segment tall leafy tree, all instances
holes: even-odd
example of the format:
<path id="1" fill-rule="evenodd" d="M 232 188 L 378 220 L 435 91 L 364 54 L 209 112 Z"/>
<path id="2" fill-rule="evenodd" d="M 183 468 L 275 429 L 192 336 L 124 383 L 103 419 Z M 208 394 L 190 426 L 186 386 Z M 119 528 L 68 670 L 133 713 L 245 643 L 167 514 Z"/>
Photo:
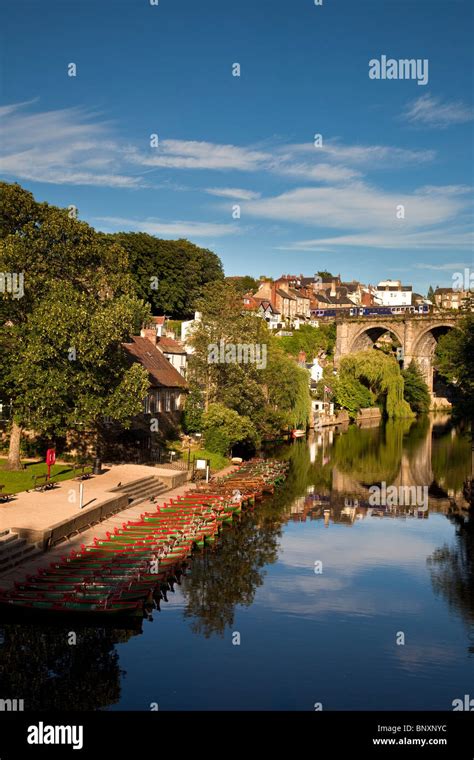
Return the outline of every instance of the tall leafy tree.
<path id="1" fill-rule="evenodd" d="M 247 275 L 239 277 L 227 277 L 226 281 L 234 287 L 239 293 L 244 294 L 249 293 L 253 293 L 257 291 L 259 286 L 259 280 Z"/>
<path id="2" fill-rule="evenodd" d="M 435 352 L 434 365 L 439 374 L 449 382 L 455 384 L 459 391 L 460 395 L 459 401 L 464 415 L 474 419 L 474 313 L 468 312 L 458 323 L 456 329 L 451 330 L 439 339 Z"/>
<path id="3" fill-rule="evenodd" d="M 243 310 L 240 293 L 228 283 L 214 283 L 206 287 L 203 298 L 198 301 L 197 307 L 202 316 L 200 321 L 195 324 L 192 339 L 194 351 L 190 361 L 190 380 L 202 389 L 205 409 L 211 404 L 218 403 L 253 421 L 260 435 L 269 436 L 290 425 L 294 427 L 305 427 L 309 420 L 310 404 L 308 371 L 300 368 L 292 358 L 285 354 L 277 338 L 272 336 L 264 320 Z M 246 345 L 257 346 L 260 352 L 259 361 L 237 363 L 226 359 L 226 349 Z"/>
<path id="4" fill-rule="evenodd" d="M 149 302 L 154 313 L 163 313 L 178 320 L 193 317 L 197 299 L 202 295 L 204 286 L 209 282 L 222 281 L 224 277 L 221 261 L 216 254 L 207 249 L 201 248 L 186 240 L 163 240 L 142 232 L 122 232 L 107 237 L 112 241 L 121 245 L 128 253 L 136 294 L 141 298 Z"/>
<path id="5" fill-rule="evenodd" d="M 119 244 L 99 234 L 69 211 L 35 201 L 32 195 L 17 185 L 2 183 L 0 189 L 4 201 L 0 245 L 0 272 L 13 273 L 24 277 L 24 293 L 19 299 L 7 291 L 0 296 L 0 394 L 12 401 L 13 409 L 8 466 L 15 470 L 20 466 L 20 445 L 22 429 L 26 426 L 41 431 L 63 430 L 76 416 L 84 426 L 97 419 L 99 413 L 114 416 L 113 406 L 121 419 L 140 411 L 145 376 L 125 366 L 117 357 L 120 352 L 120 342 L 133 333 L 148 314 L 148 309 L 134 294 L 133 283 L 128 272 L 128 256 Z"/>
<path id="6" fill-rule="evenodd" d="M 404 399 L 409 403 L 411 408 L 415 413 L 420 414 L 429 412 L 431 399 L 428 387 L 425 381 L 422 373 L 415 360 L 412 360 L 409 366 L 401 372 L 404 380 Z"/>

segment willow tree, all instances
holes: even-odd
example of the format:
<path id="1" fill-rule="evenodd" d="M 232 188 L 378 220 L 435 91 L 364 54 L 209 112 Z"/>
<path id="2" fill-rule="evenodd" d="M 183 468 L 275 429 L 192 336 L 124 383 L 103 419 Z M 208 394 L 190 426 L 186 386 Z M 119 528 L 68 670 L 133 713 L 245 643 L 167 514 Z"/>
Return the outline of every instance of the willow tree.
<path id="1" fill-rule="evenodd" d="M 371 392 L 382 401 L 388 418 L 413 417 L 414 415 L 408 403 L 404 398 L 404 383 L 399 366 L 395 359 L 382 352 L 371 349 L 343 357 L 340 364 L 339 377 L 351 377 L 355 378 L 368 387 Z"/>

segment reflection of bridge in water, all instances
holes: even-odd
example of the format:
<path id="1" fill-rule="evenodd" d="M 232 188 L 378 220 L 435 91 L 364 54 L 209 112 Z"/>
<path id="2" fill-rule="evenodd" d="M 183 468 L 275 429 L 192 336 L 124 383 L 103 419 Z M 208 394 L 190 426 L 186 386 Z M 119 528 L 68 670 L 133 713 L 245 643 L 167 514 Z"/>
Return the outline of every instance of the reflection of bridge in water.
<path id="1" fill-rule="evenodd" d="M 309 440 L 311 462 L 315 463 L 319 453 L 322 464 L 332 465 L 331 488 L 321 489 L 319 494 L 310 493 L 295 502 L 291 509 L 294 519 L 304 519 L 305 514 L 311 519 L 321 519 L 325 510 L 330 510 L 332 520 L 351 524 L 367 514 L 375 515 L 424 517 L 428 515 L 429 509 L 446 513 L 469 507 L 460 484 L 459 488 L 445 487 L 437 481 L 433 468 L 433 441 L 442 429 L 449 438 L 447 430 L 451 419 L 449 414 L 439 414 L 429 416 L 422 435 L 416 439 L 416 446 L 404 446 L 400 435 L 400 449 L 393 459 L 394 471 L 387 479 L 386 486 L 392 486 L 401 498 L 392 506 L 373 508 L 375 504 L 369 502 L 371 485 L 381 485 L 381 480 L 364 480 L 360 474 L 364 468 L 364 453 L 359 459 L 354 454 L 353 467 L 341 467 L 338 463 L 338 457 L 334 455 L 334 444 L 338 442 L 334 430 L 322 430 Z M 420 500 L 420 493 L 428 488 L 428 499 Z M 455 438 L 455 430 L 451 429 L 451 438 Z"/>

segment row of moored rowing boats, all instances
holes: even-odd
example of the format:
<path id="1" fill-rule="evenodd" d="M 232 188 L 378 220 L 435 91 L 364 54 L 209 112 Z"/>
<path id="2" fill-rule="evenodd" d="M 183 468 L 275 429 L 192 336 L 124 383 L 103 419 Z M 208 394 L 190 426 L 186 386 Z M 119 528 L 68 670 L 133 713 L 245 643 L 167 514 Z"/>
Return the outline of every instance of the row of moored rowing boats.
<path id="1" fill-rule="evenodd" d="M 157 507 L 155 511 L 142 513 L 139 520 L 124 522 L 121 529 L 116 528 L 102 539 L 94 538 L 92 545 L 82 545 L 80 551 L 75 551 L 31 575 L 8 591 L 0 591 L 0 608 L 27 612 L 38 611 L 60 613 L 142 616 L 147 607 L 159 605 L 159 598 L 166 598 L 166 592 L 183 572 L 183 564 L 195 549 L 214 544 L 223 523 L 231 523 L 235 514 L 247 507 L 251 507 L 285 479 L 288 465 L 284 462 L 256 459 L 244 464 L 226 476 L 213 481 Z"/>

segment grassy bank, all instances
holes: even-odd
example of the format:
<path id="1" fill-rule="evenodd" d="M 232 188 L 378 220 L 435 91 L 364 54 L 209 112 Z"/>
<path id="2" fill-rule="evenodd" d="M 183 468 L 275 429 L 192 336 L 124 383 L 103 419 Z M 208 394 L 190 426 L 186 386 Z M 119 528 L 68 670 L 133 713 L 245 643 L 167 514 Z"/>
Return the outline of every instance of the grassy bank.
<path id="1" fill-rule="evenodd" d="M 205 449 L 198 449 L 196 450 L 192 450 L 191 454 L 193 458 L 197 459 L 199 458 L 206 459 L 210 459 L 210 468 L 213 473 L 226 467 L 231 463 L 230 459 L 218 453 L 210 452 Z"/>
<path id="2" fill-rule="evenodd" d="M 32 489 L 34 484 L 34 477 L 37 475 L 43 475 L 47 474 L 47 465 L 43 462 L 33 462 L 25 463 L 25 469 L 17 472 L 12 472 L 5 469 L 7 458 L 0 458 L 0 483 L 5 487 L 1 490 L 5 492 L 16 493 Z M 70 479 L 74 477 L 75 473 L 71 465 L 63 464 L 57 464 L 51 467 L 51 475 L 56 482 Z"/>

